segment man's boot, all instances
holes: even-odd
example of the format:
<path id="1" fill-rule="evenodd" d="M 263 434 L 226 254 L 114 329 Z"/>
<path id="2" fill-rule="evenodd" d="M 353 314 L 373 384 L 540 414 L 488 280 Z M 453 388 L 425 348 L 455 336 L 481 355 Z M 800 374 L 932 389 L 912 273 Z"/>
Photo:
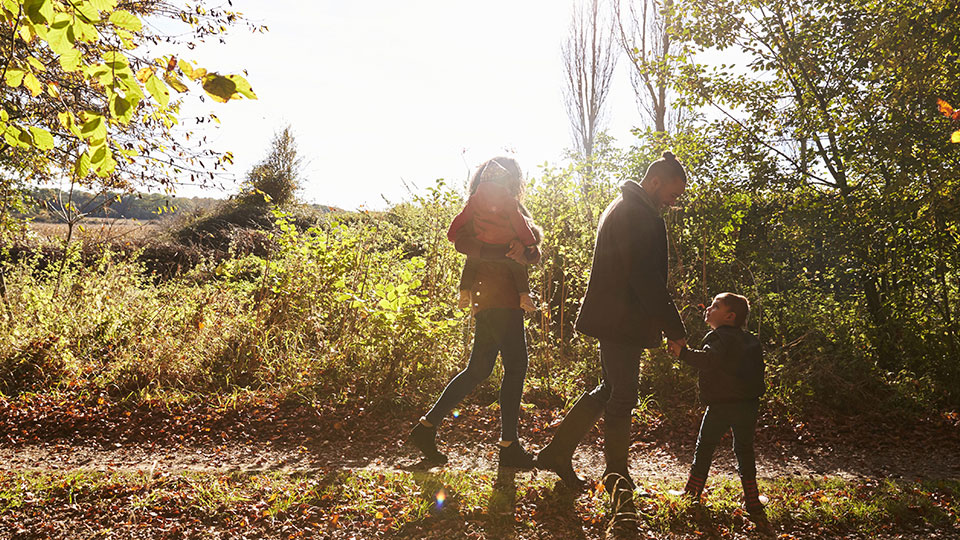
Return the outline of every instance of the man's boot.
<path id="1" fill-rule="evenodd" d="M 638 518 L 634 498 L 635 485 L 628 471 L 628 456 L 631 438 L 631 416 L 613 416 L 605 415 L 604 446 L 606 469 L 604 475 L 604 486 L 611 498 L 611 514 L 612 518 L 610 528 L 614 535 L 632 534 L 637 531 Z"/>
<path id="2" fill-rule="evenodd" d="M 585 392 L 577 401 L 561 422 L 555 435 L 551 442 L 539 452 L 536 458 L 536 464 L 538 468 L 550 470 L 557 474 L 567 487 L 578 491 L 583 489 L 586 485 L 586 480 L 578 475 L 572 465 L 572 456 L 578 444 L 596 423 L 604 410 L 605 406 Z"/>

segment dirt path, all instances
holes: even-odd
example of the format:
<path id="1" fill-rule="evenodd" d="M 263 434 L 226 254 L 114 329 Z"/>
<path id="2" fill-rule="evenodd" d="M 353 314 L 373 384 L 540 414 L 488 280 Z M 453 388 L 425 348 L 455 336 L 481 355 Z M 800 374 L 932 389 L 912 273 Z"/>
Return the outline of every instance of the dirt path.
<path id="1" fill-rule="evenodd" d="M 408 469 L 418 467 L 418 455 L 403 444 L 409 421 L 400 416 L 379 418 L 374 422 L 337 423 L 334 431 L 317 428 L 315 432 L 271 441 L 269 437 L 245 441 L 229 440 L 220 443 L 180 444 L 89 439 L 79 443 L 60 440 L 26 442 L 19 444 L 0 443 L 0 470 L 188 471 L 305 472 L 321 469 Z M 757 443 L 758 468 L 761 478 L 826 475 L 853 478 L 924 480 L 960 477 L 960 428 L 939 423 L 864 428 L 861 421 L 838 422 L 830 419 L 817 426 L 760 426 Z M 460 416 L 447 422 L 441 430 L 441 444 L 451 458 L 445 468 L 456 470 L 497 470 L 495 435 L 499 422 L 495 407 L 466 406 Z M 683 479 L 686 475 L 695 445 L 696 421 L 693 417 L 687 431 L 638 426 L 631 453 L 631 470 L 637 479 Z M 601 427 L 596 427 L 578 449 L 574 464 L 583 473 L 596 478 L 603 470 Z M 557 414 L 525 414 L 524 425 L 529 426 L 524 442 L 531 451 L 544 446 L 553 432 Z M 717 453 L 711 474 L 735 475 L 735 461 L 727 437 Z"/>

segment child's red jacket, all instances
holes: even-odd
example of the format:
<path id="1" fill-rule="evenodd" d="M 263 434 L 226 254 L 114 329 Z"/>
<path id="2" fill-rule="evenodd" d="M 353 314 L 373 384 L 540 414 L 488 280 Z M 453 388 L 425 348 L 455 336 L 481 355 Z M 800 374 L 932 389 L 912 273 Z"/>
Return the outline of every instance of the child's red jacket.
<path id="1" fill-rule="evenodd" d="M 477 240 L 490 244 L 507 244 L 514 239 L 518 239 L 524 247 L 536 244 L 535 236 L 520 210 L 519 204 L 503 185 L 492 182 L 482 182 L 471 196 L 464 208 L 454 219 L 448 231 L 448 239 L 453 243 L 460 229 L 472 221 Z"/>

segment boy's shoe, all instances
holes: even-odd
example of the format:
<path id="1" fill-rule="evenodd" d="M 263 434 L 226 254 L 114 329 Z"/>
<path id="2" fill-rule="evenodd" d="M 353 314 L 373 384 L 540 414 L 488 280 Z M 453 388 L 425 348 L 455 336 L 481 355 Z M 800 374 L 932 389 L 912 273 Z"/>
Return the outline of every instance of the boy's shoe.
<path id="1" fill-rule="evenodd" d="M 515 468 L 527 470 L 535 468 L 534 457 L 523 449 L 519 441 L 515 441 L 508 446 L 501 446 L 499 452 L 499 466 L 504 467 Z"/>
<path id="2" fill-rule="evenodd" d="M 744 504 L 747 511 L 751 516 L 761 516 L 765 517 L 764 504 L 767 500 L 767 497 L 760 496 L 757 484 L 756 479 L 740 479 L 744 490 Z"/>
<path id="3" fill-rule="evenodd" d="M 436 444 L 436 434 L 437 430 L 436 426 L 429 427 L 420 422 L 418 422 L 411 432 L 408 441 L 423 453 L 426 460 L 432 462 L 442 464 L 447 463 L 448 460 L 446 456 L 438 451 Z"/>
<path id="4" fill-rule="evenodd" d="M 705 483 L 705 479 L 695 477 L 691 474 L 683 490 L 668 490 L 669 495 L 689 497 L 692 501 L 699 501 L 703 491 Z"/>
<path id="5" fill-rule="evenodd" d="M 529 294 L 520 294 L 520 306 L 525 312 L 530 313 L 534 312 L 537 310 L 536 306 L 533 301 L 533 300 Z"/>
<path id="6" fill-rule="evenodd" d="M 471 306 L 472 295 L 471 291 L 467 290 L 460 290 L 459 295 L 458 308 L 464 309 Z"/>

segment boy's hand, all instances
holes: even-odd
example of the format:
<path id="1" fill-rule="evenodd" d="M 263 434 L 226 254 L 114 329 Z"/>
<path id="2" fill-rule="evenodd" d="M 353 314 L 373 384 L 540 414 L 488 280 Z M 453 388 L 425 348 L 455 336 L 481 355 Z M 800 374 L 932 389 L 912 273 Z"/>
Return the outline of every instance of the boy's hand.
<path id="1" fill-rule="evenodd" d="M 686 338 L 682 338 L 676 341 L 668 339 L 667 342 L 668 350 L 674 357 L 679 357 L 683 349 L 686 345 Z"/>

